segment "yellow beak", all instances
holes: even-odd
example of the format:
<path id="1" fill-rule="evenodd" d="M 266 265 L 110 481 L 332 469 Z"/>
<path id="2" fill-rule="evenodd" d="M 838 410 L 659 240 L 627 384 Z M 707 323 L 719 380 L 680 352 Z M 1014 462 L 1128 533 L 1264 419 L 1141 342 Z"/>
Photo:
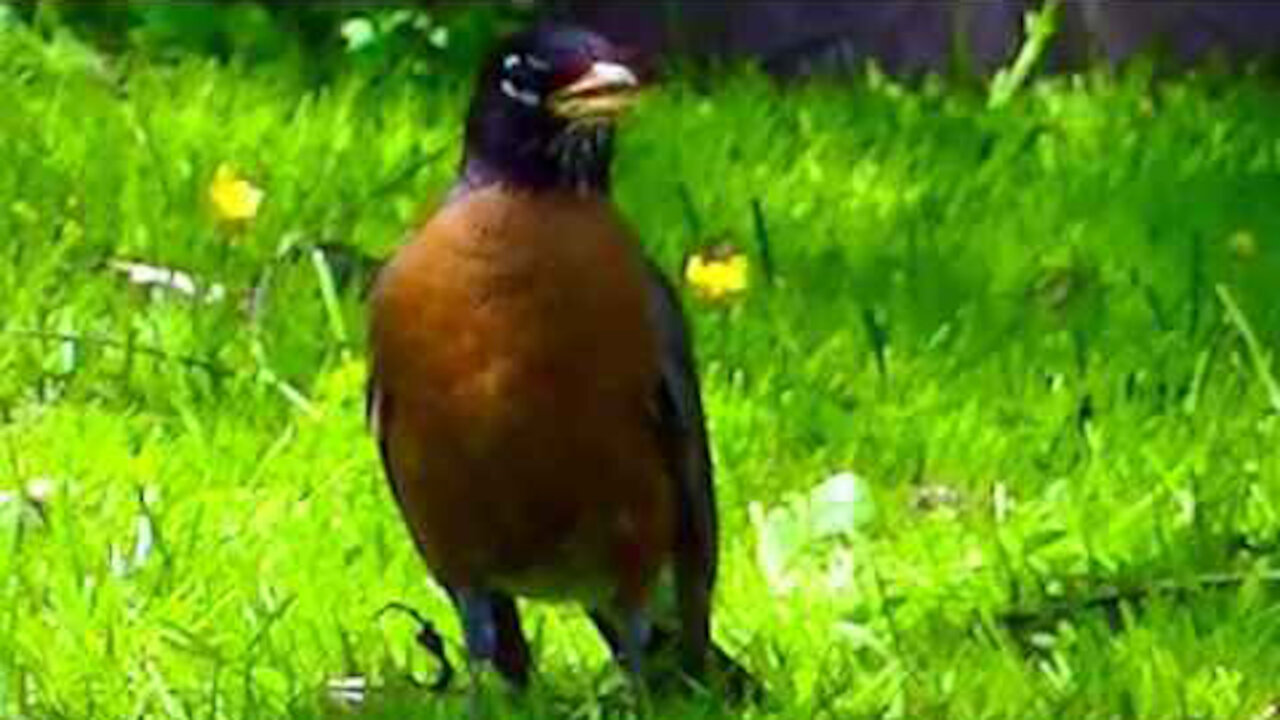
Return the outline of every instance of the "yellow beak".
<path id="1" fill-rule="evenodd" d="M 555 114 L 572 121 L 607 120 L 614 119 L 634 103 L 640 86 L 639 80 L 630 69 L 618 63 L 595 62 L 586 73 L 572 83 L 554 92 L 549 99 L 549 108 Z"/>

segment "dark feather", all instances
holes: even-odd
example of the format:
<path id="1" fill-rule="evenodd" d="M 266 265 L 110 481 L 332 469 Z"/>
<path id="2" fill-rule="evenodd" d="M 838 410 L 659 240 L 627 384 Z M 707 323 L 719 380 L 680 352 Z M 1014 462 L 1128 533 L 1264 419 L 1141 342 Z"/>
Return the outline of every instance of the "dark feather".
<path id="1" fill-rule="evenodd" d="M 675 484 L 678 512 L 674 542 L 675 571 L 680 619 L 682 665 L 689 674 L 700 677 L 705 669 L 705 660 L 710 644 L 710 602 L 718 565 L 717 516 L 712 477 L 713 471 L 702 408 L 699 383 L 690 340 L 678 297 L 675 290 L 656 267 L 650 264 L 647 272 L 651 282 L 651 316 L 659 332 L 660 342 L 661 384 L 656 390 L 656 421 L 670 478 Z"/>

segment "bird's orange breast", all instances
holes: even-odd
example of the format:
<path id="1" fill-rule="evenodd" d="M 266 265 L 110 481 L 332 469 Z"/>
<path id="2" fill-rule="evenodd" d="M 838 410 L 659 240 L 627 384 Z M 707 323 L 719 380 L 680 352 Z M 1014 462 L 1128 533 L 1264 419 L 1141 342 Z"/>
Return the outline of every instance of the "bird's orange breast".
<path id="1" fill-rule="evenodd" d="M 651 414 L 660 375 L 657 337 L 648 312 L 647 281 L 635 240 L 606 201 L 565 193 L 522 193 L 493 188 L 477 191 L 443 208 L 385 269 L 373 297 L 371 337 L 379 419 L 393 484 L 419 547 L 434 573 L 451 584 L 488 583 L 520 593 L 575 595 L 587 587 L 607 586 L 621 593 L 642 592 L 669 550 L 674 511 Z"/>

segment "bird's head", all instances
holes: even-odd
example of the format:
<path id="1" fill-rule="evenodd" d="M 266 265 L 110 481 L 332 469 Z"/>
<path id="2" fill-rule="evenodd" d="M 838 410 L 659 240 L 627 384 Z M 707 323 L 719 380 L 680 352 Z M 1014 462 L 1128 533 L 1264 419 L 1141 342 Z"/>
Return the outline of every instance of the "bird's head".
<path id="1" fill-rule="evenodd" d="M 542 26 L 508 37 L 490 56 L 479 77 L 468 116 L 464 172 L 469 182 L 503 182 L 527 189 L 571 188 L 584 191 L 607 192 L 615 121 L 634 102 L 641 85 L 635 71 L 625 61 L 620 51 L 600 35 L 580 28 L 564 26 Z"/>

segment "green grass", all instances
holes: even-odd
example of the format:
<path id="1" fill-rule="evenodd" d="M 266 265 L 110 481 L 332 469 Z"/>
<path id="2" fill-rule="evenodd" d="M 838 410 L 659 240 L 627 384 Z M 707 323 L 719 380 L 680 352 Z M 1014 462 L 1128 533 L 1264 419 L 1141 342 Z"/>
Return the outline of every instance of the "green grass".
<path id="1" fill-rule="evenodd" d="M 659 262 L 675 274 L 685 253 L 726 239 L 751 253 L 757 273 L 746 297 L 723 307 L 687 297 L 705 380 L 725 527 L 716 634 L 770 685 L 772 704 L 744 712 L 703 701 L 659 710 L 664 717 L 1263 718 L 1280 696 L 1280 600 L 1270 579 L 1280 544 L 1280 483 L 1274 353 L 1279 345 L 1280 103 L 1272 81 L 1208 76 L 1161 82 L 1138 70 L 1035 82 L 996 108 L 981 94 L 929 81 L 910 89 L 880 78 L 780 88 L 746 70 L 727 74 L 709 94 L 677 79 L 655 95 L 625 130 L 617 168 L 618 200 Z M 364 309 L 345 254 L 317 264 L 308 249 L 334 243 L 385 257 L 446 188 L 456 162 L 465 77 L 350 74 L 319 88 L 296 66 L 103 60 L 65 39 L 45 43 L 12 28 L 0 36 L 0 387 L 0 717 L 331 717 L 323 686 L 333 677 L 362 676 L 381 688 L 356 717 L 460 717 L 466 700 L 414 691 L 404 678 L 432 672 L 407 620 L 373 615 L 393 599 L 420 607 L 456 639 L 456 624 L 416 558 L 387 492 L 362 419 Z M 535 605 L 527 621 L 542 671 L 530 697 L 502 703 L 510 717 L 615 717 L 617 676 L 577 611 Z M 120 258 L 180 269 L 226 289 L 226 300 L 206 303 L 131 287 L 109 263 Z M 218 225 L 207 204 L 208 181 L 225 161 L 266 191 L 260 216 L 245 226 Z M 776 512 L 841 470 L 856 472 L 872 501 L 816 509 L 789 527 Z M 1192 588 L 1098 610 L 1090 597 L 1173 584 Z M 763 281 L 758 202 L 776 279 Z M 1233 582 L 1206 589 L 1205 576 L 1226 573 Z"/>

